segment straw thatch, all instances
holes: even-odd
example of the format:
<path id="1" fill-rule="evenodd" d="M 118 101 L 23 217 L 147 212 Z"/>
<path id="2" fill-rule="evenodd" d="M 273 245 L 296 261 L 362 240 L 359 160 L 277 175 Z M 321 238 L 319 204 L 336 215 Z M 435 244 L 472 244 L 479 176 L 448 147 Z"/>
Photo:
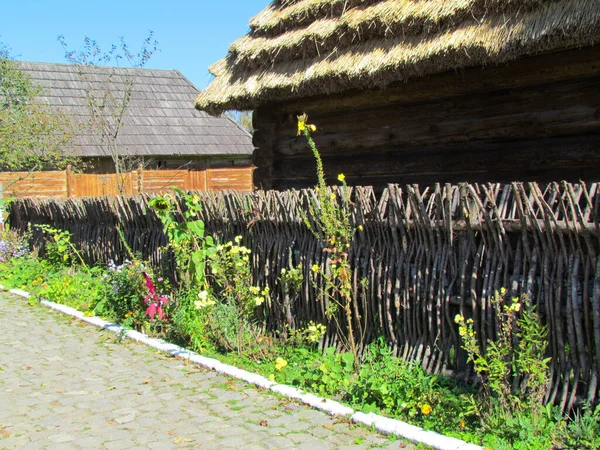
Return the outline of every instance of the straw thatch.
<path id="1" fill-rule="evenodd" d="M 504 62 L 524 56 L 596 44 L 600 41 L 600 0 L 594 0 L 386 0 L 280 0 L 274 2 L 250 21 L 250 33 L 231 45 L 227 57 L 213 65 L 210 70 L 216 78 L 197 98 L 196 107 L 215 113 L 227 109 L 252 109 L 263 103 L 300 97 L 344 92 L 348 90 L 381 88 L 407 79 L 466 67 Z"/>

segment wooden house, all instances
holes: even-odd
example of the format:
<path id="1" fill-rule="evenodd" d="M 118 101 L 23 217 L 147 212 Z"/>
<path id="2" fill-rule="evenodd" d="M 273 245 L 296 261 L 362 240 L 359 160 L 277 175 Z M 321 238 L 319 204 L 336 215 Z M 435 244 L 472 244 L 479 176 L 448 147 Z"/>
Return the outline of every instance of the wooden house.
<path id="1" fill-rule="evenodd" d="M 30 62 L 20 62 L 19 67 L 34 83 L 43 89 L 41 101 L 71 117 L 74 124 L 74 137 L 68 149 L 86 163 L 82 174 L 58 173 L 33 174 L 19 183 L 27 188 L 13 186 L 13 191 L 29 190 L 46 194 L 76 196 L 114 194 L 118 193 L 115 173 L 114 156 L 115 149 L 123 162 L 126 192 L 133 193 L 164 190 L 173 185 L 186 189 L 233 190 L 252 190 L 252 157 L 253 147 L 250 134 L 225 115 L 213 116 L 194 108 L 194 100 L 200 91 L 177 70 L 156 70 L 107 67 L 81 67 L 73 65 Z M 111 148 L 103 126 L 117 136 Z M 115 125 L 115 117 L 124 105 L 121 124 Z M 108 118 L 95 119 L 92 114 L 107 114 Z M 54 184 L 56 190 L 35 184 Z"/>
<path id="2" fill-rule="evenodd" d="M 326 172 L 333 181 L 338 173 L 344 173 L 349 184 L 383 187 L 388 183 L 491 182 L 597 179 L 600 172 L 600 45 L 600 0 L 276 0 L 251 20 L 249 33 L 231 45 L 227 56 L 210 68 L 216 79 L 196 99 L 196 108 L 216 114 L 229 109 L 254 110 L 255 186 L 279 189 L 304 187 L 315 184 L 315 164 L 303 138 L 296 137 L 296 115 L 306 112 L 318 129 L 314 137 L 323 157 Z"/>

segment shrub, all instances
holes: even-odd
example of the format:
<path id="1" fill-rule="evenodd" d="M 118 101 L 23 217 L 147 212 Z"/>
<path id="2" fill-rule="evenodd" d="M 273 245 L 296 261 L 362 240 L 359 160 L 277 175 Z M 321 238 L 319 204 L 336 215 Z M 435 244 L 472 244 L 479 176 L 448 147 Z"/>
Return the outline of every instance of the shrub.
<path id="1" fill-rule="evenodd" d="M 100 276 L 100 269 L 95 268 L 90 272 L 76 272 L 70 269 L 63 269 L 49 275 L 48 280 L 44 282 L 37 293 L 37 297 L 66 305 L 85 312 L 90 312 L 94 310 L 98 304 L 104 301 L 106 297 L 108 289 L 106 282 Z"/>

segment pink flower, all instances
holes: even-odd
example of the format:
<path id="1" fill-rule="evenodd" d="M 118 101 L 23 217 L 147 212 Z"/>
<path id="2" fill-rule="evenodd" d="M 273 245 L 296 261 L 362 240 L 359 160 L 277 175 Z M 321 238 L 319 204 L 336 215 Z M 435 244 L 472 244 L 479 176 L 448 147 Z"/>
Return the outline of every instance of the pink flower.
<path id="1" fill-rule="evenodd" d="M 146 296 L 144 300 L 148 307 L 145 313 L 148 317 L 149 315 L 151 321 L 154 321 L 155 316 L 158 315 L 159 319 L 163 321 L 164 313 L 163 306 L 168 304 L 168 298 L 157 293 L 155 284 L 152 281 L 148 275 L 144 272 L 145 283 L 147 287 L 149 292 Z"/>

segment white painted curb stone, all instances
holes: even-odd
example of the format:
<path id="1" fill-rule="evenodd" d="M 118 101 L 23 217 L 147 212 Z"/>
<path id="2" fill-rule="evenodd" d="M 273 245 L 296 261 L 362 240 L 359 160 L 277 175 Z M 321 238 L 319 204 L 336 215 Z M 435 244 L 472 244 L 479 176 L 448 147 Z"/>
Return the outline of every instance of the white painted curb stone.
<path id="1" fill-rule="evenodd" d="M 161 351 L 192 362 L 203 367 L 247 382 L 289 398 L 299 400 L 312 407 L 334 416 L 349 416 L 351 421 L 371 427 L 383 434 L 392 434 L 405 439 L 430 446 L 437 450 L 484 450 L 480 446 L 467 443 L 458 439 L 449 437 L 397 420 L 388 418 L 371 413 L 356 412 L 351 408 L 332 400 L 321 398 L 309 393 L 305 393 L 292 386 L 278 384 L 262 376 L 222 363 L 216 359 L 205 357 L 194 352 L 162 340 L 153 338 L 134 330 L 128 330 L 118 325 L 94 316 L 85 316 L 82 312 L 67 306 L 45 300 L 41 300 L 40 304 L 96 326 L 113 332 Z M 30 298 L 31 294 L 20 289 L 11 289 L 7 292 L 26 298 Z M 4 286 L 0 285 L 0 290 L 4 290 Z"/>

